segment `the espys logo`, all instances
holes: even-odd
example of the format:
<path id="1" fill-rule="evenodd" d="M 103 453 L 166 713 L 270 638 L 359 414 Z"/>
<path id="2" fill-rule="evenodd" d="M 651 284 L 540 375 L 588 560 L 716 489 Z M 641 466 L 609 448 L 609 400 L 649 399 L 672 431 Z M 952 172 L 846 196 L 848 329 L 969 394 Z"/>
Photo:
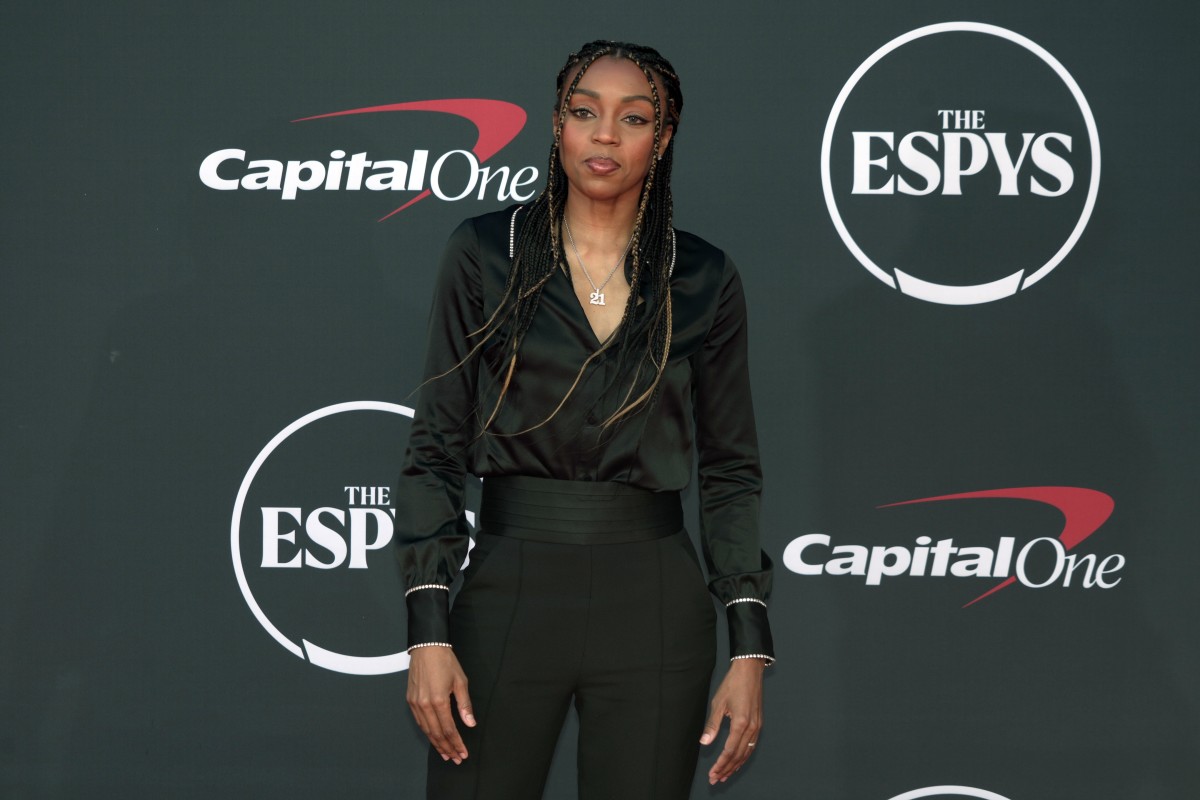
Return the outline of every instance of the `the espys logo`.
<path id="1" fill-rule="evenodd" d="M 1110 589 L 1118 584 L 1127 559 L 1119 553 L 1100 558 L 1092 553 L 1080 556 L 1072 551 L 1107 521 L 1115 505 L 1110 495 L 1087 488 L 1049 486 L 990 490 L 930 497 L 888 504 L 884 508 L 962 500 L 1029 500 L 1055 509 L 1063 515 L 1063 527 L 1057 537 L 1041 536 L 1026 542 L 1018 549 L 1016 536 L 999 536 L 994 546 L 968 546 L 955 543 L 953 536 L 936 540 L 926 534 L 915 537 L 912 545 L 873 545 L 838 543 L 829 534 L 813 533 L 800 536 L 786 545 L 782 562 L 791 572 L 808 576 L 829 575 L 861 577 L 869 588 L 882 586 L 884 579 L 946 577 L 1000 580 L 1000 582 L 964 604 L 964 609 L 1016 583 L 1035 590 L 1053 586 Z"/>
<path id="2" fill-rule="evenodd" d="M 274 436 L 254 459 L 242 482 L 234 506 L 231 525 L 231 553 L 237 581 L 249 609 L 268 634 L 291 653 L 325 669 L 355 675 L 385 674 L 407 669 L 409 659 L 402 642 L 404 601 L 391 548 L 395 515 L 390 494 L 399 451 L 407 437 L 413 410 L 387 402 L 355 401 L 328 406 L 301 417 Z"/>
<path id="3" fill-rule="evenodd" d="M 1057 59 L 1030 39 L 1001 27 L 971 22 L 950 22 L 923 27 L 899 36 L 878 49 L 855 70 L 835 100 L 824 131 L 820 162 L 825 200 L 835 228 L 856 260 L 881 282 L 912 297 L 939 304 L 970 305 L 1006 298 L 1038 282 L 1063 261 L 1081 237 L 1094 207 L 1100 179 L 1100 147 L 1095 119 L 1079 85 Z"/>
<path id="4" fill-rule="evenodd" d="M 923 800 L 937 798 L 974 798 L 978 800 L 1008 800 L 1008 798 L 991 791 L 964 786 L 952 785 L 942 785 L 913 790 L 897 795 L 889 800 Z"/>
<path id="5" fill-rule="evenodd" d="M 412 197 L 378 219 L 383 221 L 432 195 L 449 203 L 474 196 L 483 201 L 492 191 L 497 200 L 525 202 L 534 196 L 538 172 L 534 166 L 493 168 L 484 164 L 512 141 L 524 127 L 528 115 L 516 104 L 490 99 L 443 99 L 379 105 L 308 116 L 293 120 L 294 124 L 357 115 L 399 112 L 431 112 L 454 115 L 471 121 L 479 134 L 471 149 L 448 149 L 434 156 L 431 149 L 414 148 L 406 160 L 389 157 L 381 158 L 364 151 L 348 155 L 345 149 L 334 148 L 318 159 L 288 160 L 271 159 L 267 153 L 248 153 L 245 149 L 233 147 L 216 150 L 204 158 L 198 170 L 203 185 L 219 191 L 259 191 L 278 192 L 283 200 L 296 200 L 303 191 L 355 191 L 416 193 Z"/>

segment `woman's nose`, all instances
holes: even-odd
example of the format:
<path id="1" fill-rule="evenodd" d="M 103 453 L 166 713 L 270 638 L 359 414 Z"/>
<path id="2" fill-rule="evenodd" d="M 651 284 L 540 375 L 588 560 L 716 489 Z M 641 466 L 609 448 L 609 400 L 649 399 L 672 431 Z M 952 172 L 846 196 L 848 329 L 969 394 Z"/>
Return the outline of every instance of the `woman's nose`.
<path id="1" fill-rule="evenodd" d="M 598 120 L 593 132 L 593 137 L 595 141 L 608 144 L 616 144 L 619 140 L 616 120 L 602 118 Z"/>

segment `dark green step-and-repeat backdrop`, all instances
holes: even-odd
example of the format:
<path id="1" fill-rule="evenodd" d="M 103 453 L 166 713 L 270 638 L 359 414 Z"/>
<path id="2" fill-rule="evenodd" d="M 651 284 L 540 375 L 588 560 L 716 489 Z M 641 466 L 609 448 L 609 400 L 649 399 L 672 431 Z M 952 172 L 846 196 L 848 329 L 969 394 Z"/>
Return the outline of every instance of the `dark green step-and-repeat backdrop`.
<path id="1" fill-rule="evenodd" d="M 777 565 L 771 608 L 780 661 L 767 674 L 767 723 L 750 767 L 716 790 L 698 772 L 695 796 L 838 800 L 1176 800 L 1200 796 L 1200 687 L 1197 386 L 1197 12 L 1188 2 L 956 2 L 500 4 L 470 3 L 8 3 L 0 13 L 4 89 L 0 293 L 4 553 L 0 572 L 0 796 L 15 798 L 403 798 L 423 796 L 424 747 L 405 705 L 405 618 L 391 547 L 391 489 L 409 430 L 435 264 L 458 220 L 532 197 L 544 183 L 556 73 L 568 53 L 593 37 L 641 41 L 661 49 L 679 68 L 687 101 L 676 146 L 676 224 L 724 247 L 740 265 L 750 305 L 755 402 L 766 467 L 763 545 Z M 574 797 L 574 746 L 567 730 L 546 797 Z"/>

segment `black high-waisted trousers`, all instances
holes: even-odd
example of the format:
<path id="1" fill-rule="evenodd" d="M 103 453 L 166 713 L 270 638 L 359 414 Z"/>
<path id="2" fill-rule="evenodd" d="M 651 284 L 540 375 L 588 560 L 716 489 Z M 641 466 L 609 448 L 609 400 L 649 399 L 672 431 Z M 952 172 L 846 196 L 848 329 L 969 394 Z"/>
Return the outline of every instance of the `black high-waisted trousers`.
<path id="1" fill-rule="evenodd" d="M 579 717 L 579 800 L 682 800 L 688 797 L 696 766 L 715 654 L 715 614 L 696 555 L 683 529 L 678 493 L 653 493 L 615 483 L 520 478 L 486 478 L 479 534 L 451 613 L 452 642 L 466 674 L 478 726 L 467 729 L 455 715 L 470 757 L 460 765 L 444 761 L 430 748 L 427 795 L 432 800 L 538 800 L 542 795 L 550 763 L 569 706 L 573 701 Z"/>

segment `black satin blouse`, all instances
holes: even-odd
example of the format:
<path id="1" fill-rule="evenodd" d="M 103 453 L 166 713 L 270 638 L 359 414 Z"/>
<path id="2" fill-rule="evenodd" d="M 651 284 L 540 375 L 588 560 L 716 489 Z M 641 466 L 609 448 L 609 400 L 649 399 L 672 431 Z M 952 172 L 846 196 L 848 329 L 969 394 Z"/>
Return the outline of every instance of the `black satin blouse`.
<path id="1" fill-rule="evenodd" d="M 677 256 L 671 284 L 673 335 L 657 403 L 605 431 L 600 425 L 621 403 L 629 386 L 617 373 L 621 361 L 616 352 L 607 352 L 591 364 L 568 401 L 552 420 L 531 433 L 507 436 L 542 422 L 563 399 L 585 359 L 600 347 L 567 274 L 558 270 L 546 285 L 521 347 L 509 390 L 488 435 L 478 436 L 480 426 L 495 404 L 503 366 L 487 347 L 456 370 L 478 339 L 470 335 L 481 328 L 499 303 L 511 263 L 509 253 L 514 208 L 465 220 L 450 237 L 441 262 L 430 319 L 425 377 L 442 375 L 425 383 L 420 393 L 405 461 L 395 497 L 397 553 L 406 587 L 451 586 L 467 553 L 470 528 L 465 518 L 464 476 L 522 475 L 557 479 L 621 482 L 654 491 L 682 490 L 690 479 L 694 446 L 698 461 L 701 541 L 712 593 L 727 607 L 732 655 L 774 655 L 765 604 L 771 583 L 771 562 L 759 546 L 758 525 L 761 475 L 748 371 L 746 313 L 742 285 L 734 264 L 720 251 L 698 237 L 677 231 Z M 421 588 L 408 594 L 409 645 L 449 641 L 448 591 Z M 645 320 L 645 302 L 631 325 Z M 517 233 L 525 212 L 517 212 Z"/>

